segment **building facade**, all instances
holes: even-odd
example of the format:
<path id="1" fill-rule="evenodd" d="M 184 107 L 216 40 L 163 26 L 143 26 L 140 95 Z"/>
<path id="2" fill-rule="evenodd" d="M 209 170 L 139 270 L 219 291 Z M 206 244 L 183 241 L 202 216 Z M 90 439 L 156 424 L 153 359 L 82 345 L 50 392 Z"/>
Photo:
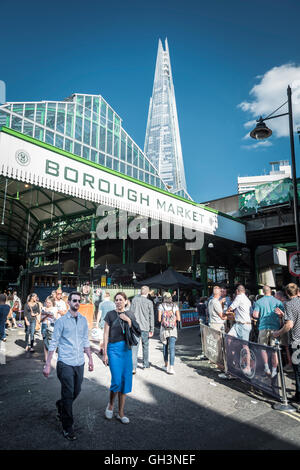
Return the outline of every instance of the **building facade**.
<path id="1" fill-rule="evenodd" d="M 281 180 L 285 178 L 291 178 L 291 167 L 288 161 L 284 160 L 282 161 L 278 161 L 270 162 L 271 168 L 269 174 L 260 175 L 254 176 L 250 176 L 238 177 L 238 193 L 243 193 L 254 190 L 257 186 L 275 181 Z"/>
<path id="2" fill-rule="evenodd" d="M 186 198 L 191 199 L 187 192 L 179 128 L 174 88 L 171 67 L 168 43 L 166 38 L 164 50 L 161 40 L 159 40 L 152 96 L 150 100 L 145 140 L 144 151 L 147 156 L 158 171 L 160 176 L 171 192 Z"/>

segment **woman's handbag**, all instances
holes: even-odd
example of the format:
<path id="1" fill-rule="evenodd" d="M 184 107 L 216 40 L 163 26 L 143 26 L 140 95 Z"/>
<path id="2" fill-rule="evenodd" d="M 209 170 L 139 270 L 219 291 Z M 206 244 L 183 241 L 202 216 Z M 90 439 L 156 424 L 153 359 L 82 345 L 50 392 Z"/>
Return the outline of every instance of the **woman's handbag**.
<path id="1" fill-rule="evenodd" d="M 138 339 L 137 341 L 136 337 L 140 337 L 141 333 L 141 332 L 140 328 L 138 324 L 135 320 L 131 320 L 132 324 L 132 325 L 130 329 L 128 322 L 123 322 L 125 323 L 124 327 L 125 333 L 125 341 L 129 349 L 138 344 Z"/>

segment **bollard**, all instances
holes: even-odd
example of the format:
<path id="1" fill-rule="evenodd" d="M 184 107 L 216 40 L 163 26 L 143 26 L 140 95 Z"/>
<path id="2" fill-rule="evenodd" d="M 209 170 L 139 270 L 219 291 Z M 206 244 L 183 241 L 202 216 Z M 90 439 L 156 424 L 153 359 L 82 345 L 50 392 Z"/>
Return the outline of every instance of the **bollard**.
<path id="1" fill-rule="evenodd" d="M 280 343 L 278 339 L 275 340 L 275 345 L 277 350 L 277 354 L 279 367 L 279 371 L 282 390 L 282 403 L 277 403 L 272 406 L 272 408 L 278 411 L 288 411 L 295 412 L 296 410 L 293 406 L 288 403 L 286 391 L 285 380 L 283 370 L 281 355 L 281 352 Z"/>

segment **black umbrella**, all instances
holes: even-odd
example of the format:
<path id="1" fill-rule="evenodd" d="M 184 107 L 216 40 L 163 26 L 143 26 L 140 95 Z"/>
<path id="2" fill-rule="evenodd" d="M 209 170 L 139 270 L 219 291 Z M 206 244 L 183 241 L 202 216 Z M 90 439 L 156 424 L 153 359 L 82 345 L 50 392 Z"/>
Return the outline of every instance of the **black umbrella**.
<path id="1" fill-rule="evenodd" d="M 195 288 L 200 289 L 202 288 L 202 284 L 187 277 L 177 272 L 171 268 L 169 268 L 165 271 L 157 275 L 141 281 L 135 283 L 135 286 L 140 287 L 146 285 L 150 287 L 166 288 L 185 288 L 190 289 Z"/>

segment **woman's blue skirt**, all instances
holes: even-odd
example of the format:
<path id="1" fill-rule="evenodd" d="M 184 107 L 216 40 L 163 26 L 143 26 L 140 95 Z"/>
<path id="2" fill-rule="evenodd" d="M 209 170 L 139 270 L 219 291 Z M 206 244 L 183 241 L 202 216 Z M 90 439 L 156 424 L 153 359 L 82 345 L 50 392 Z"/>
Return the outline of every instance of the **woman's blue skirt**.
<path id="1" fill-rule="evenodd" d="M 124 394 L 130 393 L 132 390 L 132 350 L 128 348 L 125 341 L 120 341 L 115 343 L 109 343 L 107 350 L 109 365 L 111 373 L 111 384 L 110 391 L 116 392 L 120 392 Z"/>

